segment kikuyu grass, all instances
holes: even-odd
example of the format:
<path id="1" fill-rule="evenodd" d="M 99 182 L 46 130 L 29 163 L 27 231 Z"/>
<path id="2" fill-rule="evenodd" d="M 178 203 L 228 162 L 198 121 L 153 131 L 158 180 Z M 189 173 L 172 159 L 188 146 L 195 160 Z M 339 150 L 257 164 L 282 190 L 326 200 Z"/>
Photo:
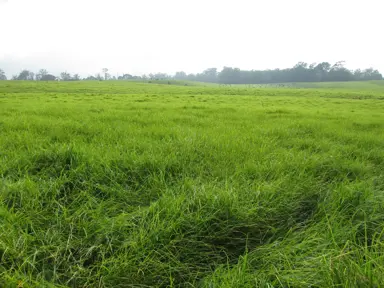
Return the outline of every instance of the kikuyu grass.
<path id="1" fill-rule="evenodd" d="M 384 222 L 383 197 L 384 183 L 383 121 L 384 102 L 380 99 L 384 90 L 366 88 L 368 84 L 347 83 L 339 88 L 294 89 L 266 88 L 165 85 L 129 82 L 97 82 L 47 83 L 3 81 L 0 87 L 0 287 L 154 287 L 379 287 L 384 283 L 383 234 Z"/>

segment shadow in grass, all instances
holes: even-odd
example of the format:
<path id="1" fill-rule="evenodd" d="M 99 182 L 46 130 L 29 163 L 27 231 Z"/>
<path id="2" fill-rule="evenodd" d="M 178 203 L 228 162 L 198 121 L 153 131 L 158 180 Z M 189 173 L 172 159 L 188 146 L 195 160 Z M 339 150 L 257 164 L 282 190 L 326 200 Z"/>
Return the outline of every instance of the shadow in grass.
<path id="1" fill-rule="evenodd" d="M 292 205 L 284 205 L 280 200 L 261 203 L 258 209 L 253 208 L 245 203 L 239 206 L 231 196 L 217 191 L 213 193 L 208 191 L 189 196 L 180 196 L 176 199 L 161 198 L 146 211 L 142 213 L 137 224 L 140 228 L 138 233 L 128 238 L 122 253 L 120 257 L 108 259 L 106 265 L 113 274 L 104 276 L 110 285 L 117 285 L 126 277 L 135 283 L 140 283 L 144 285 L 160 287 L 168 287 L 173 284 L 180 288 L 186 284 L 197 285 L 208 275 L 218 267 L 222 265 L 236 265 L 240 257 L 249 251 L 273 242 L 284 237 L 296 225 L 306 223 L 316 213 L 318 197 L 316 193 L 297 197 L 301 199 Z"/>
<path id="2" fill-rule="evenodd" d="M 38 155 L 34 156 L 32 160 L 32 164 L 27 168 L 27 173 L 34 176 L 54 178 L 57 178 L 64 175 L 77 168 L 82 161 L 83 155 L 75 151 L 71 148 L 60 151 L 48 151 Z"/>
<path id="3" fill-rule="evenodd" d="M 4 176 L 13 180 L 17 180 L 27 176 L 36 177 L 39 179 L 45 179 L 58 178 L 77 168 L 84 159 L 83 155 L 70 147 L 55 150 L 48 150 L 28 158 L 27 157 L 23 158 L 16 162 L 5 171 Z"/>
<path id="4" fill-rule="evenodd" d="M 115 257 L 123 252 L 125 243 L 138 228 L 138 220 L 134 219 L 125 220 L 124 215 L 134 212 L 138 206 L 146 206 L 160 197 L 162 189 L 174 184 L 182 176 L 182 167 L 176 163 L 165 163 L 145 162 L 133 164 L 122 161 L 113 161 L 109 163 L 89 163 L 84 160 L 83 154 L 72 150 L 45 152 L 32 157 L 30 163 L 23 165 L 25 180 L 8 189 L 0 198 L 11 212 L 28 219 L 28 223 L 13 223 L 13 230 L 28 236 L 28 245 L 24 246 L 23 257 L 15 250 L 10 249 L 4 254 L 8 260 L 2 264 L 6 270 L 23 268 L 26 273 L 60 284 L 76 287 L 86 285 L 84 274 L 93 275 L 92 279 L 98 279 L 97 274 L 102 262 Z M 31 265 L 24 263 L 30 253 L 35 254 Z M 55 178 L 41 178 L 44 172 Z M 38 218 L 29 213 L 39 211 Z M 66 271 L 57 279 L 58 271 Z M 36 183 L 39 178 L 39 184 L 29 187 L 32 182 Z M 40 253 L 35 253 L 38 247 Z M 53 216 L 50 221 L 48 215 Z"/>
<path id="5" fill-rule="evenodd" d="M 124 211 L 132 211 L 138 206 L 146 206 L 158 199 L 165 189 L 175 184 L 183 176 L 183 167 L 178 163 L 166 163 L 144 162 L 132 164 L 121 160 L 114 160 L 107 163 L 89 162 L 83 154 L 71 148 L 45 151 L 29 158 L 24 158 L 15 165 L 8 168 L 4 173 L 4 177 L 13 183 L 27 179 L 50 187 L 41 195 L 41 203 L 49 203 L 49 201 L 56 201 L 65 207 L 69 206 L 76 201 L 79 205 L 86 203 L 92 199 L 97 202 L 103 202 L 108 201 L 116 203 L 120 206 L 125 205 Z M 13 203 L 21 203 L 22 193 L 14 193 L 8 195 L 8 207 L 13 207 Z"/>
<path id="6" fill-rule="evenodd" d="M 325 183 L 339 183 L 345 181 L 345 180 L 350 181 L 355 181 L 363 178 L 367 171 L 365 167 L 363 167 L 358 163 L 353 162 L 349 163 L 345 162 L 340 162 L 334 163 L 336 162 L 330 160 L 326 160 L 321 163 L 317 163 L 316 166 L 311 169 L 313 174 L 317 179 L 321 179 Z"/>
<path id="7" fill-rule="evenodd" d="M 138 206 L 148 206 L 151 202 L 155 201 L 160 197 L 164 190 L 177 182 L 182 176 L 182 172 L 183 168 L 178 164 L 165 164 L 160 165 L 152 162 L 146 162 L 135 164 L 129 164 L 123 161 L 115 160 L 108 163 L 103 163 L 99 165 L 92 165 L 86 164 L 82 168 L 67 175 L 61 185 L 55 199 L 68 205 L 74 201 L 79 201 L 78 194 L 85 191 L 90 197 L 96 201 L 101 202 L 109 201 L 121 207 L 122 211 L 128 212 L 132 211 Z M 84 199 L 85 202 L 89 200 Z"/>

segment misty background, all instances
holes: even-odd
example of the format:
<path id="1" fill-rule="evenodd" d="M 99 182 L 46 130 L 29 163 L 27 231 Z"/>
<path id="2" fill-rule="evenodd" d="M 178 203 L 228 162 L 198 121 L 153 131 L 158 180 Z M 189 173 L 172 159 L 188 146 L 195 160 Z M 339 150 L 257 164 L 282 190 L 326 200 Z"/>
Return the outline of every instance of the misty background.
<path id="1" fill-rule="evenodd" d="M 41 68 L 58 77 L 64 71 L 86 77 L 100 73 L 105 66 L 112 77 L 126 74 L 140 75 L 160 72 L 173 75 L 180 70 L 190 74 L 202 73 L 207 67 L 217 67 L 220 72 L 225 67 L 238 67 L 242 70 L 259 70 L 294 67 L 298 62 L 317 63 L 327 61 L 333 65 L 339 61 L 346 61 L 345 66 L 352 70 L 370 68 L 384 71 L 383 43 L 381 37 L 383 26 L 381 14 L 383 4 L 379 0 L 355 1 L 333 1 L 275 0 L 265 1 L 249 0 L 227 1 L 148 0 L 136 1 L 112 0 L 105 1 L 75 0 L 0 0 L 0 67 L 9 79 L 25 69 L 37 73 Z"/>

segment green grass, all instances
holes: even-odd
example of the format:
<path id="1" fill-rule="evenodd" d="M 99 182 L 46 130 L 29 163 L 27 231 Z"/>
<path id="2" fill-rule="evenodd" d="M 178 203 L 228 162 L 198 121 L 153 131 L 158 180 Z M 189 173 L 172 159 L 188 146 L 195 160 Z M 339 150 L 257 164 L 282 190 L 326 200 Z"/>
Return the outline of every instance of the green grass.
<path id="1" fill-rule="evenodd" d="M 348 84 L 356 87 L 297 89 L 165 85 L 127 82 L 94 82 L 48 83 L 3 81 L 0 87 L 0 287 L 68 287 L 380 287 L 384 282 L 384 89 L 368 89 L 362 84 Z"/>
<path id="2" fill-rule="evenodd" d="M 339 89 L 337 90 L 361 91 L 359 92 L 366 91 L 364 92 L 370 91 L 383 92 L 384 88 L 384 81 L 374 80 L 376 81 L 370 81 L 348 82 L 309 82 L 289 83 L 267 84 L 255 84 L 247 85 L 243 84 L 239 85 L 231 85 L 234 86 L 241 87 L 264 88 L 307 88 L 326 89 L 330 90 Z"/>

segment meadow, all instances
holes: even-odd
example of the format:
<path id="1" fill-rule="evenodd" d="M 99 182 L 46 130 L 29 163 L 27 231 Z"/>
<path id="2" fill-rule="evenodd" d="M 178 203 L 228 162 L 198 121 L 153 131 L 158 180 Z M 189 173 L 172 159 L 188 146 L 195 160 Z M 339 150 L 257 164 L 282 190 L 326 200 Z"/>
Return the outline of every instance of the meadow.
<path id="1" fill-rule="evenodd" d="M 170 84 L 123 82 L 44 82 L 0 81 L 0 287 L 317 287 L 381 287 L 384 282 L 384 88 L 383 82 L 296 84 L 290 88 L 205 85 L 201 84 L 187 85 L 179 81 Z"/>

